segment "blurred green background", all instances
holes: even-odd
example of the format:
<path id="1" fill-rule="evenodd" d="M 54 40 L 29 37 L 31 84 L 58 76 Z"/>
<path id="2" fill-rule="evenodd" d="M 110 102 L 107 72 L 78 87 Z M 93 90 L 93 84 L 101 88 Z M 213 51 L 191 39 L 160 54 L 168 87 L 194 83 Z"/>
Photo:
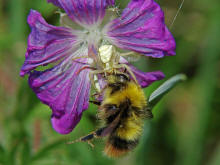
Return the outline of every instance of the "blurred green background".
<path id="1" fill-rule="evenodd" d="M 19 77 L 19 71 L 25 57 L 27 38 L 30 30 L 26 22 L 27 16 L 31 8 L 39 11 L 49 23 L 57 25 L 59 17 L 55 12 L 57 8 L 43 0 L 0 0 L 0 164 L 5 165 L 74 165 L 113 164 L 142 165 L 146 164 L 151 165 L 220 165 L 220 66 L 220 4 L 219 0 L 186 0 L 171 30 L 176 40 L 177 46 L 177 55 L 172 57 L 166 57 L 162 59 L 147 59 L 141 63 L 140 68 L 146 71 L 161 70 L 165 73 L 167 78 L 178 73 L 184 73 L 188 76 L 188 80 L 180 84 L 165 97 L 153 110 L 154 118 L 150 121 L 146 121 L 144 132 L 139 145 L 136 149 L 127 156 L 120 159 L 114 160 L 106 158 L 102 152 L 104 145 L 104 141 L 100 139 L 94 142 L 96 148 L 92 149 L 87 143 L 78 143 L 70 145 L 65 144 L 67 141 L 75 139 L 95 129 L 98 124 L 95 117 L 97 106 L 90 105 L 89 110 L 85 111 L 80 123 L 70 135 L 60 135 L 53 130 L 50 123 L 51 110 L 40 102 L 29 87 L 27 81 L 27 77 L 23 78 Z M 166 24 L 170 26 L 182 0 L 157 0 L 165 12 Z M 164 81 L 160 81 L 145 89 L 147 96 L 160 85 Z M 117 0 L 117 4 L 123 9 L 129 0 Z"/>

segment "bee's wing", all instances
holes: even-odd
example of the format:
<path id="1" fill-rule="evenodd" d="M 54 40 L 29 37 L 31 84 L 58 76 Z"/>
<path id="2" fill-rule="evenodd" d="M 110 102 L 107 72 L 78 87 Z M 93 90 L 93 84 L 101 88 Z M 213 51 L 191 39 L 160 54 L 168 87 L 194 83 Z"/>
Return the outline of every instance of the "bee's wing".
<path id="1" fill-rule="evenodd" d="M 101 136 L 106 136 L 110 134 L 115 128 L 118 124 L 120 120 L 120 115 L 121 117 L 120 112 L 115 119 L 104 129 L 103 130 L 101 134 Z"/>

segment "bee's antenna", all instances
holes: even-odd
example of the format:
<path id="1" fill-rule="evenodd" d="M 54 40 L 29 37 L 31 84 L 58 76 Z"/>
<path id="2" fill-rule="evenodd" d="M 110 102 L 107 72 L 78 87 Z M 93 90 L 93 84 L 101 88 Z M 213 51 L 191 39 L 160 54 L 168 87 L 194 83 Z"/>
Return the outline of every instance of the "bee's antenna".
<path id="1" fill-rule="evenodd" d="M 175 21 L 179 13 L 182 8 L 183 4 L 184 4 L 185 0 L 182 0 L 182 1 L 179 8 L 178 9 L 176 15 L 175 15 L 171 24 L 169 27 L 170 30 L 172 28 Z"/>

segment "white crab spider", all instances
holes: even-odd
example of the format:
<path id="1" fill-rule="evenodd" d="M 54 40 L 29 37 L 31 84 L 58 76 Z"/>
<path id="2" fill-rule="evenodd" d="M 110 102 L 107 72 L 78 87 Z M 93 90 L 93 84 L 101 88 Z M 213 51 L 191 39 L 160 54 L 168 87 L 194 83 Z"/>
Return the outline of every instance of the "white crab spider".
<path id="1" fill-rule="evenodd" d="M 133 54 L 133 52 L 124 53 L 120 53 L 116 51 L 115 47 L 112 45 L 102 45 L 98 50 L 98 61 L 99 69 L 91 71 L 90 74 L 90 79 L 97 91 L 100 92 L 100 88 L 97 75 L 103 73 L 104 73 L 106 77 L 107 74 L 114 74 L 118 73 L 123 74 L 127 74 L 118 70 L 118 69 L 125 68 L 132 77 L 136 83 L 137 81 L 135 76 L 129 67 L 125 64 L 119 64 L 120 56 L 127 56 Z"/>

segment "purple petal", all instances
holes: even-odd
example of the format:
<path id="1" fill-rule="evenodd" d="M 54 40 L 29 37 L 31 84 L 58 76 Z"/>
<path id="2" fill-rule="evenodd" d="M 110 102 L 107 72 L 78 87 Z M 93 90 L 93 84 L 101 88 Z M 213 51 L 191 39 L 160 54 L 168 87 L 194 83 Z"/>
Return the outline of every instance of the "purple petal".
<path id="1" fill-rule="evenodd" d="M 125 64 L 129 66 L 131 70 L 134 74 L 138 82 L 142 88 L 144 88 L 150 85 L 155 81 L 162 80 L 165 76 L 161 71 L 147 72 L 143 72 L 139 70 L 132 65 L 128 63 L 128 62 L 125 58 L 121 57 L 120 56 L 120 60 L 119 62 L 123 64 Z"/>
<path id="2" fill-rule="evenodd" d="M 47 0 L 48 3 L 53 3 L 54 5 L 60 7 L 58 8 L 62 8 L 62 7 L 59 2 L 59 0 Z"/>
<path id="3" fill-rule="evenodd" d="M 130 50 L 149 56 L 153 57 L 158 58 L 162 57 L 166 55 L 175 55 L 175 41 L 173 37 L 167 28 L 164 22 L 164 16 L 163 12 L 158 4 L 152 0 L 132 0 L 124 10 L 121 17 L 116 19 L 111 22 L 106 26 L 107 30 L 107 34 L 109 37 L 109 41 L 115 45 L 121 48 Z"/>
<path id="4" fill-rule="evenodd" d="M 20 75 L 23 76 L 28 73 L 32 70 L 39 66 L 44 65 L 46 65 L 52 62 L 57 61 L 68 56 L 68 55 L 72 54 L 74 48 L 78 48 L 78 45 L 76 36 L 72 33 L 71 29 L 66 28 L 62 27 L 57 27 L 47 24 L 45 20 L 42 17 L 37 11 L 31 10 L 29 15 L 28 18 L 28 22 L 31 28 L 31 32 L 28 38 L 28 46 L 26 54 L 26 59 L 23 65 L 21 70 Z"/>
<path id="5" fill-rule="evenodd" d="M 107 0 L 107 4 L 109 5 L 113 5 L 112 6 L 115 4 L 115 0 Z"/>
<path id="6" fill-rule="evenodd" d="M 74 62 L 71 60 L 65 60 L 56 66 L 52 68 L 45 71 L 35 71 L 31 73 L 30 72 L 29 83 L 31 87 L 37 95 L 38 98 L 44 103 L 50 106 L 52 110 L 52 116 L 51 120 L 53 127 L 58 133 L 65 134 L 70 133 L 76 125 L 81 119 L 82 112 L 88 108 L 90 88 L 89 73 L 88 69 L 85 69 L 80 72 L 78 71 L 85 65 L 82 63 Z"/>
<path id="7" fill-rule="evenodd" d="M 151 84 L 155 81 L 162 80 L 165 76 L 161 71 L 147 72 L 143 72 L 139 70 L 132 66 L 130 66 L 130 67 L 132 71 L 135 75 L 138 82 L 142 88 L 144 88 L 150 85 Z"/>
<path id="8" fill-rule="evenodd" d="M 68 15 L 72 20 L 85 27 L 88 27 L 88 25 L 96 24 L 100 24 L 105 14 L 105 10 L 107 6 L 112 5 L 114 4 L 114 0 L 48 0 L 48 2 L 50 2 L 59 7 L 63 8 Z"/>

